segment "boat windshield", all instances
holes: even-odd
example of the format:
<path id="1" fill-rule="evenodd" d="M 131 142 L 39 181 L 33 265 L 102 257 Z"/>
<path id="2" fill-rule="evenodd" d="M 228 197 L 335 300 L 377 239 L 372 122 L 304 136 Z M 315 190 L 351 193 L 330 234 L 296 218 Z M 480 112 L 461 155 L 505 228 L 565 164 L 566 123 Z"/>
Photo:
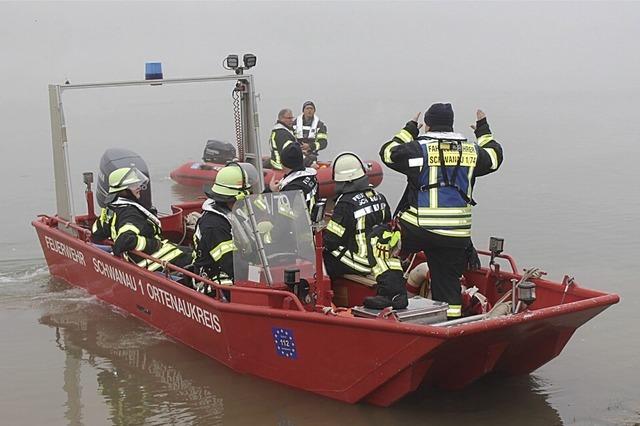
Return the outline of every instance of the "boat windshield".
<path id="1" fill-rule="evenodd" d="M 231 216 L 233 240 L 237 249 L 234 253 L 234 278 L 236 282 L 241 281 L 278 284 L 284 284 L 284 271 L 288 269 L 299 269 L 301 278 L 312 280 L 315 273 L 315 254 L 311 224 L 306 204 L 302 192 L 298 190 L 275 193 L 255 194 L 235 203 Z"/>

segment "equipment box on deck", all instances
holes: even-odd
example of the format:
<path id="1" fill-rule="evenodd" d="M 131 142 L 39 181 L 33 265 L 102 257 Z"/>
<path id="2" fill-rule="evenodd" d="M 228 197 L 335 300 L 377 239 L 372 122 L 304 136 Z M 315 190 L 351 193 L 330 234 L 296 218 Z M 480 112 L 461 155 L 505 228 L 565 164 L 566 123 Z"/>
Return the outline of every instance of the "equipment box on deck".
<path id="1" fill-rule="evenodd" d="M 408 308 L 394 311 L 400 321 L 415 324 L 430 324 L 447 321 L 447 314 L 448 304 L 444 302 L 439 302 L 424 298 L 419 295 L 409 299 Z M 369 309 L 362 306 L 358 306 L 351 309 L 354 316 L 368 318 L 375 318 L 383 311 L 374 309 Z"/>

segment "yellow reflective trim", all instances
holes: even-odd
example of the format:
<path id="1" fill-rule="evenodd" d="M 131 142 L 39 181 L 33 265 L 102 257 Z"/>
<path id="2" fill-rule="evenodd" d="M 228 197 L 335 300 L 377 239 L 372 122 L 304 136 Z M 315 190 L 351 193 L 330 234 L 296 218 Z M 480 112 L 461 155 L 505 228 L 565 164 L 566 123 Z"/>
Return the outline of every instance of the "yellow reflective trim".
<path id="1" fill-rule="evenodd" d="M 217 262 L 221 259 L 223 255 L 232 251 L 237 250 L 233 240 L 228 240 L 222 242 L 212 249 L 209 253 L 213 260 Z"/>
<path id="2" fill-rule="evenodd" d="M 429 189 L 429 202 L 430 208 L 437 208 L 438 204 L 438 187 L 433 188 Z M 431 167 L 429 170 L 429 185 L 438 183 L 438 169 L 435 167 Z"/>
<path id="3" fill-rule="evenodd" d="M 146 238 L 142 236 L 138 235 L 137 237 L 137 241 L 135 249 L 139 251 L 143 251 L 146 246 Z"/>
<path id="4" fill-rule="evenodd" d="M 381 258 L 376 258 L 376 265 L 371 269 L 375 277 L 376 277 L 385 272 L 389 270 L 393 270 L 402 271 L 402 268 L 400 260 L 396 258 L 383 259 Z"/>
<path id="5" fill-rule="evenodd" d="M 484 150 L 488 153 L 491 159 L 491 170 L 496 170 L 498 167 L 498 158 L 495 149 L 491 148 L 485 148 Z"/>
<path id="6" fill-rule="evenodd" d="M 471 223 L 469 222 L 468 226 L 462 229 L 428 229 L 428 231 L 442 235 L 446 236 L 459 237 L 471 237 Z M 432 223 L 428 224 L 426 219 L 421 217 L 418 221 L 418 218 L 412 214 L 407 211 L 400 215 L 401 219 L 417 227 L 431 226 L 435 227 L 440 226 L 452 226 L 447 224 L 437 223 Z"/>
<path id="7" fill-rule="evenodd" d="M 282 170 L 282 166 L 281 161 L 280 154 L 277 148 L 277 143 L 276 145 L 275 137 L 276 133 L 272 131 L 271 138 L 271 145 L 272 153 L 274 158 L 270 159 L 270 162 L 273 168 L 278 170 Z"/>
<path id="8" fill-rule="evenodd" d="M 360 256 L 357 254 L 347 250 L 344 255 L 343 257 L 347 257 L 363 266 L 370 267 L 368 259 Z M 331 253 L 338 257 L 344 248 L 344 247 L 341 246 L 339 247 Z"/>
<path id="9" fill-rule="evenodd" d="M 139 235 L 140 231 L 135 225 L 131 224 L 126 224 L 119 228 L 117 232 L 117 236 L 119 236 L 125 232 L 129 231 L 133 232 L 137 235 Z"/>
<path id="10" fill-rule="evenodd" d="M 340 237 L 342 237 L 345 231 L 345 228 L 339 224 L 332 220 L 330 220 L 326 228 L 329 232 L 331 232 Z"/>
<path id="11" fill-rule="evenodd" d="M 155 252 L 151 255 L 153 257 L 160 258 L 175 249 L 177 247 L 171 244 L 163 244 L 162 247 Z"/>
<path id="12" fill-rule="evenodd" d="M 348 257 L 352 253 L 347 252 L 338 260 L 341 262 L 357 271 L 361 272 L 365 274 L 371 273 L 371 268 L 368 266 L 364 266 Z M 337 259 L 340 254 L 340 250 L 334 250 L 332 253 Z"/>
<path id="13" fill-rule="evenodd" d="M 462 306 L 460 305 L 449 305 L 448 309 L 447 310 L 447 317 L 461 317 L 462 313 Z"/>
<path id="14" fill-rule="evenodd" d="M 392 163 L 391 156 L 391 150 L 396 147 L 400 145 L 400 143 L 393 141 L 388 144 L 384 150 L 383 154 L 383 158 L 385 163 L 390 164 Z"/>
<path id="15" fill-rule="evenodd" d="M 318 133 L 316 137 L 316 139 L 325 139 L 326 141 L 327 137 L 327 134 L 323 133 Z"/>
<path id="16" fill-rule="evenodd" d="M 488 134 L 480 136 L 477 140 L 478 144 L 478 145 L 482 147 L 488 143 L 493 140 L 493 138 L 492 134 Z"/>
<path id="17" fill-rule="evenodd" d="M 469 216 L 473 213 L 470 206 L 464 207 L 448 207 L 432 208 L 422 207 L 418 208 L 411 206 L 407 211 L 414 213 L 416 213 L 420 216 Z"/>
<path id="18" fill-rule="evenodd" d="M 356 232 L 356 242 L 358 249 L 358 255 L 362 257 L 366 257 L 368 252 L 368 246 L 367 241 L 364 230 L 365 230 L 365 216 L 361 216 L 357 221 L 356 224 L 356 229 L 361 232 Z"/>
<path id="19" fill-rule="evenodd" d="M 117 215 L 114 211 L 114 213 L 111 219 L 111 223 L 109 224 L 110 228 L 111 238 L 114 242 L 118 234 L 115 228 L 115 224 L 117 221 Z"/>
<path id="20" fill-rule="evenodd" d="M 173 247 L 173 250 L 161 257 L 159 260 L 167 262 L 169 262 L 182 254 L 182 251 L 177 248 L 178 247 Z M 158 269 L 162 266 L 162 264 L 157 262 L 153 262 L 150 266 L 147 267 L 148 270 L 153 272 L 154 271 Z"/>
<path id="21" fill-rule="evenodd" d="M 282 147 L 283 150 L 288 146 L 292 144 L 294 142 L 292 141 L 288 140 L 290 141 L 285 142 Z"/>
<path id="22" fill-rule="evenodd" d="M 412 137 L 411 133 L 404 129 L 402 129 L 402 130 L 394 136 L 406 143 L 412 141 L 413 139 L 413 135 Z"/>

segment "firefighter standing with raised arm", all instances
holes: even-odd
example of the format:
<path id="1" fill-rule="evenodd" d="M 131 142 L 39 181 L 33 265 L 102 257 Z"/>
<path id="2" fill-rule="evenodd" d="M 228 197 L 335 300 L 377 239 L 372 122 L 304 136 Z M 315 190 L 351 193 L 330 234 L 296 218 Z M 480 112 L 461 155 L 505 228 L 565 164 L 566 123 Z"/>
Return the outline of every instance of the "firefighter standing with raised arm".
<path id="1" fill-rule="evenodd" d="M 310 165 L 318 158 L 318 151 L 325 149 L 328 143 L 327 136 L 327 129 L 325 124 L 316 114 L 316 109 L 315 104 L 311 101 L 306 101 L 302 107 L 302 113 L 296 119 L 294 126 L 294 132 L 297 139 L 302 146 L 305 157 L 305 165 Z"/>
<path id="2" fill-rule="evenodd" d="M 391 306 L 395 309 L 407 308 L 408 302 L 402 268 L 399 259 L 391 254 L 398 245 L 399 235 L 385 226 L 391 218 L 390 209 L 384 196 L 373 190 L 369 183 L 365 168 L 361 160 L 354 153 L 344 153 L 337 156 L 332 165 L 337 197 L 332 217 L 323 233 L 325 249 L 323 255 L 327 273 L 332 279 L 346 274 L 368 275 L 373 273 L 377 283 L 377 296 L 365 298 L 364 305 L 369 308 L 380 309 Z"/>
<path id="3" fill-rule="evenodd" d="M 279 112 L 276 124 L 273 128 L 270 137 L 271 156 L 270 161 L 271 168 L 278 170 L 282 170 L 281 156 L 283 149 L 293 144 L 297 144 L 298 143 L 293 132 L 294 115 L 290 109 L 283 109 Z"/>
<path id="4" fill-rule="evenodd" d="M 200 275 L 205 275 L 214 282 L 223 285 L 232 285 L 234 276 L 233 253 L 236 248 L 232 238 L 231 210 L 236 201 L 244 199 L 250 192 L 249 179 L 244 169 L 236 163 L 230 163 L 219 171 L 211 188 L 204 192 L 209 197 L 202 205 L 203 213 L 197 222 L 193 239 L 195 250 L 193 256 L 193 262 L 194 272 Z M 209 295 L 214 291 L 209 286 L 197 288 L 198 290 Z"/>
<path id="5" fill-rule="evenodd" d="M 161 268 L 162 264 L 147 260 L 133 254 L 127 254 L 129 250 L 138 250 L 158 259 L 183 267 L 191 264 L 191 250 L 186 247 L 181 247 L 162 239 L 160 222 L 156 215 L 148 210 L 138 202 L 142 191 L 148 182 L 148 178 L 135 167 L 125 167 L 113 171 L 109 176 L 109 195 L 106 200 L 107 206 L 103 208 L 100 217 L 95 221 L 92 231 L 92 241 L 99 242 L 109 238 L 113 239 L 113 253 L 117 256 L 123 255 L 129 260 L 151 271 L 155 271 Z"/>
<path id="6" fill-rule="evenodd" d="M 474 127 L 477 143 L 470 142 L 461 134 L 453 132 L 453 111 L 450 104 L 436 103 L 425 112 L 424 120 L 426 133 L 419 136 L 418 114 L 390 141 L 383 145 L 380 151 L 380 157 L 387 166 L 407 176 L 407 186 L 396 211 L 402 231 L 403 250 L 409 252 L 425 251 L 431 277 L 431 287 L 434 300 L 443 301 L 449 304 L 448 317 L 453 319 L 461 316 L 461 293 L 460 280 L 467 258 L 465 252 L 471 243 L 471 208 L 475 203 L 472 198 L 472 190 L 476 178 L 497 171 L 503 160 L 502 146 L 493 139 L 485 114 L 481 110 L 477 111 L 477 121 Z"/>

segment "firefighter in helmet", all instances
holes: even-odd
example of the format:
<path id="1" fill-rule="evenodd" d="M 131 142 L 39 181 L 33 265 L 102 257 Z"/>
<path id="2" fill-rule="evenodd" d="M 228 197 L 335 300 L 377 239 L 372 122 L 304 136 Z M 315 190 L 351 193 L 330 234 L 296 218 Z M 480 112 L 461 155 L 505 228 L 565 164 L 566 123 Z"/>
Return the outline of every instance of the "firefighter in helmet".
<path id="1" fill-rule="evenodd" d="M 377 283 L 377 296 L 364 298 L 364 306 L 379 310 L 392 305 L 394 309 L 406 308 L 408 301 L 400 260 L 393 254 L 399 246 L 399 233 L 390 229 L 387 225 L 392 216 L 385 196 L 373 190 L 369 182 L 365 167 L 357 155 L 349 152 L 337 155 L 332 165 L 333 179 L 336 183 L 337 196 L 333 214 L 323 235 L 325 244 L 324 259 L 328 275 L 333 278 L 348 274 L 373 275 Z"/>
<path id="2" fill-rule="evenodd" d="M 129 260 L 151 271 L 156 271 L 162 267 L 161 263 L 148 260 L 127 252 L 134 249 L 150 255 L 160 261 L 167 262 L 183 267 L 191 264 L 192 251 L 186 247 L 179 246 L 162 239 L 161 223 L 155 214 L 140 204 L 139 199 L 148 182 L 148 178 L 135 167 L 124 167 L 111 172 L 109 176 L 109 194 L 106 200 L 107 206 L 102 209 L 100 217 L 95 221 L 92 230 L 92 240 L 98 242 L 110 238 L 114 241 L 113 252 L 116 256 L 123 256 Z"/>
<path id="3" fill-rule="evenodd" d="M 194 272 L 204 276 L 221 285 L 232 285 L 234 277 L 233 252 L 236 248 L 232 236 L 231 210 L 236 202 L 243 199 L 249 194 L 251 189 L 247 173 L 238 163 L 232 162 L 223 167 L 217 174 L 211 188 L 204 191 L 208 198 L 202 205 L 203 214 L 197 222 L 193 239 L 195 249 L 193 255 L 193 262 Z M 211 294 L 213 289 L 206 287 L 196 287 L 205 294 Z"/>
<path id="4" fill-rule="evenodd" d="M 396 211 L 402 230 L 403 252 L 425 252 L 431 277 L 431 292 L 434 300 L 443 301 L 449 304 L 447 316 L 452 319 L 460 317 L 462 308 L 460 278 L 468 260 L 475 252 L 471 244 L 472 206 L 476 204 L 472 197 L 472 191 L 476 178 L 497 171 L 503 161 L 502 146 L 493 139 L 485 114 L 479 109 L 476 113 L 477 122 L 473 127 L 478 143 L 467 141 L 465 136 L 453 130 L 454 113 L 450 104 L 435 103 L 424 114 L 425 133 L 419 136 L 418 114 L 390 141 L 383 145 L 379 153 L 382 160 L 389 167 L 407 176 L 407 186 Z"/>

